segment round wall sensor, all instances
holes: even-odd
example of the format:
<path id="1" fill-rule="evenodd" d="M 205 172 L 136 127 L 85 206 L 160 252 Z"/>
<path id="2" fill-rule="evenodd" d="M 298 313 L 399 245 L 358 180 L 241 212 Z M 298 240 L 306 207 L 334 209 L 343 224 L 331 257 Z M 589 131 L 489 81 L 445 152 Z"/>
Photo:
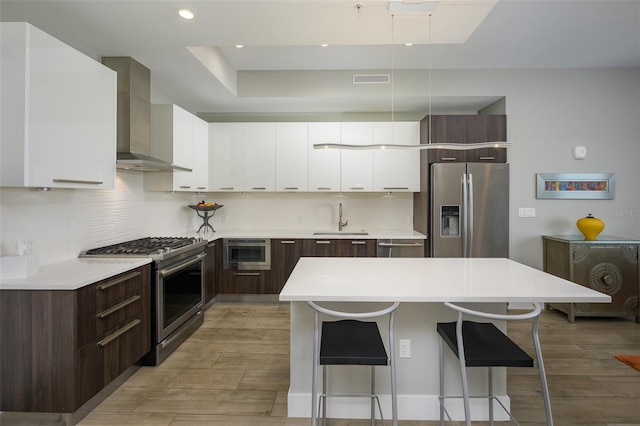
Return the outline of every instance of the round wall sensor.
<path id="1" fill-rule="evenodd" d="M 583 146 L 577 146 L 573 148 L 573 158 L 576 159 L 585 159 L 587 155 L 587 148 Z"/>

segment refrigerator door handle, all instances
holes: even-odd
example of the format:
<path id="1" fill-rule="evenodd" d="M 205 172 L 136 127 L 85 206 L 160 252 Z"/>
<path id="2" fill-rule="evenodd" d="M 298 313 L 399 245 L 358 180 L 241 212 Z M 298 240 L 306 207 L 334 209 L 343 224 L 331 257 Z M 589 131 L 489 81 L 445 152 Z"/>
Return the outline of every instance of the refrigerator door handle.
<path id="1" fill-rule="evenodd" d="M 474 220 L 474 209 L 473 186 L 473 182 L 472 175 L 470 172 L 468 175 L 468 197 L 468 201 L 467 234 L 468 236 L 467 241 L 468 251 L 465 257 L 472 257 L 472 251 L 474 235 L 474 230 L 473 226 Z"/>
<path id="2" fill-rule="evenodd" d="M 467 174 L 463 173 L 461 181 L 462 189 L 462 217 L 460 223 L 461 228 L 460 232 L 462 239 L 462 250 L 461 257 L 468 257 L 467 253 L 468 251 L 468 226 L 467 228 L 468 220 L 468 205 L 467 201 L 468 199 L 468 195 Z"/>

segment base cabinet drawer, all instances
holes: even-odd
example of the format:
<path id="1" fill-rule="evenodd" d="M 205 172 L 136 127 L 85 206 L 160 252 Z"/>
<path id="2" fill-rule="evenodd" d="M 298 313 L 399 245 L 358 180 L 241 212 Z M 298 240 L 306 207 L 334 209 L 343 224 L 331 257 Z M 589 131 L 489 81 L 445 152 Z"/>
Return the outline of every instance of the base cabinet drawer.
<path id="1" fill-rule="evenodd" d="M 222 280 L 220 288 L 220 294 L 266 294 L 267 292 L 270 280 L 270 276 L 269 271 L 233 270 L 224 270 L 222 274 Z"/>
<path id="2" fill-rule="evenodd" d="M 367 239 L 308 239 L 304 241 L 303 252 L 303 256 L 308 257 L 376 257 L 376 244 L 377 240 Z"/>
<path id="3" fill-rule="evenodd" d="M 111 331 L 100 340 L 96 339 L 78 350 L 77 357 L 76 381 L 77 385 L 77 404 L 82 405 L 116 378 L 149 351 L 150 311 L 141 311 L 137 317 L 132 319 L 121 327 Z"/>
<path id="4" fill-rule="evenodd" d="M 0 378 L 0 411 L 67 413 L 73 413 L 150 350 L 150 266 L 147 265 L 76 290 L 0 290 Z"/>

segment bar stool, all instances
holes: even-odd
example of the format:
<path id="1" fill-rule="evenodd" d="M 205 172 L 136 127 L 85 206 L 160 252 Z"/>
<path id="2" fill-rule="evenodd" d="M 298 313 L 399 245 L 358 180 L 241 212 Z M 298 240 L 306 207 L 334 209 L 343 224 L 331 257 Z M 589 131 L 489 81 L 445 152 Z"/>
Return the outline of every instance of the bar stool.
<path id="1" fill-rule="evenodd" d="M 451 418 L 445 407 L 445 398 L 460 398 L 460 396 L 444 396 L 444 384 L 443 341 L 459 359 L 462 381 L 462 387 L 466 425 L 471 426 L 470 407 L 470 398 L 468 388 L 466 367 L 487 367 L 489 375 L 488 380 L 488 396 L 473 396 L 473 398 L 487 398 L 489 402 L 489 424 L 494 426 L 493 400 L 497 401 L 507 414 L 512 422 L 519 424 L 497 397 L 493 394 L 492 367 L 538 367 L 547 425 L 552 426 L 553 422 L 546 377 L 538 333 L 538 322 L 542 307 L 537 303 L 532 303 L 534 309 L 523 314 L 504 315 L 482 312 L 465 308 L 446 302 L 446 306 L 458 312 L 457 322 L 437 323 L 437 331 L 440 336 L 440 356 L 439 364 L 440 374 L 440 425 L 443 426 L 445 412 L 450 423 Z M 516 320 L 532 320 L 532 335 L 536 356 L 535 360 L 531 357 L 492 323 L 483 322 L 463 321 L 463 315 L 486 319 L 507 321 Z"/>
<path id="2" fill-rule="evenodd" d="M 390 365 L 392 410 L 393 425 L 397 426 L 397 396 L 394 333 L 394 314 L 400 303 L 395 302 L 387 308 L 371 312 L 357 313 L 332 310 L 318 305 L 309 300 L 308 304 L 314 311 L 313 367 L 312 384 L 312 405 L 311 422 L 312 426 L 317 425 L 318 409 L 318 404 L 322 404 L 322 424 L 326 426 L 326 397 L 365 397 L 371 399 L 371 424 L 375 426 L 375 408 L 374 399 L 377 404 L 384 425 L 384 421 L 379 399 L 375 391 L 375 366 Z M 327 394 L 327 378 L 326 371 L 328 365 L 359 365 L 370 366 L 371 380 L 371 389 L 369 394 Z M 376 322 L 359 321 L 379 317 L 389 315 L 389 331 L 388 342 L 390 356 L 387 356 L 382 338 Z M 323 382 L 322 391 L 318 400 L 317 386 L 319 365 L 323 366 Z M 320 328 L 320 313 L 336 318 L 344 318 L 336 321 L 323 321 Z"/>

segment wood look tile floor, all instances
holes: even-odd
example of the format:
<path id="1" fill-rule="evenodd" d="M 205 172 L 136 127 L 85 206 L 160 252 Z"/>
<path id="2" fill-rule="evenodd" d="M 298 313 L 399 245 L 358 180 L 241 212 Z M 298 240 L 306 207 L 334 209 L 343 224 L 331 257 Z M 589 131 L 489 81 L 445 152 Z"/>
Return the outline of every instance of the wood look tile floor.
<path id="1" fill-rule="evenodd" d="M 287 418 L 287 392 L 289 384 L 289 308 L 287 304 L 252 304 L 218 303 L 205 312 L 205 323 L 159 367 L 142 367 L 99 406 L 80 422 L 81 426 L 133 425 L 166 426 L 209 425 L 214 426 L 291 426 L 308 425 L 310 420 Z M 559 426 L 640 426 L 640 373 L 614 358 L 615 354 L 640 354 L 640 325 L 629 319 L 603 318 L 580 318 L 573 324 L 569 324 L 564 315 L 556 311 L 544 311 L 540 323 L 540 334 L 545 358 L 555 424 Z M 536 369 L 509 369 L 508 374 L 508 387 L 514 414 L 522 426 L 544 426 L 544 413 Z M 529 329 L 513 322 L 509 327 L 509 334 L 532 354 Z M 332 426 L 363 426 L 371 424 L 366 420 L 332 420 L 327 423 Z M 435 426 L 438 422 L 415 421 L 400 421 L 401 426 Z"/>

